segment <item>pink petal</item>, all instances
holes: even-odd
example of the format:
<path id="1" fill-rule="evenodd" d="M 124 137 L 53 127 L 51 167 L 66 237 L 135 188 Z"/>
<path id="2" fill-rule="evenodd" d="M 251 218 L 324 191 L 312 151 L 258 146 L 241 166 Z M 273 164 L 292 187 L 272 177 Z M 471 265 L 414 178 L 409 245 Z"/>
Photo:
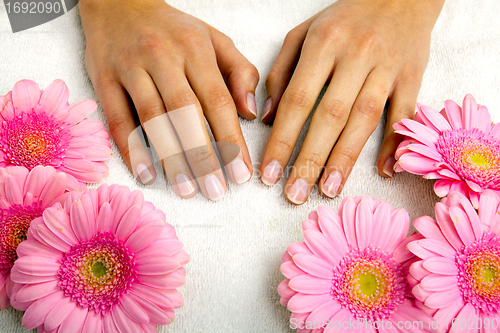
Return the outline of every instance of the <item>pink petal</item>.
<path id="1" fill-rule="evenodd" d="M 309 295 L 298 293 L 290 299 L 288 303 L 288 307 L 289 311 L 300 313 L 307 313 L 312 311 L 322 304 L 329 301 L 333 301 L 332 295 L 328 294 L 318 295 Z"/>
<path id="2" fill-rule="evenodd" d="M 335 313 L 332 317 L 329 322 L 329 324 L 327 327 L 324 331 L 324 333 L 329 333 L 346 331 L 343 329 L 339 330 L 339 325 L 334 325 L 337 323 L 345 323 L 345 327 L 346 326 L 350 325 L 353 321 L 355 324 L 356 320 L 353 316 L 351 312 L 345 309 L 341 309 Z M 373 332 L 373 330 L 370 330 L 368 325 L 366 332 Z M 363 326 L 363 331 L 365 331 L 365 329 Z"/>
<path id="3" fill-rule="evenodd" d="M 449 123 L 440 113 L 433 109 L 429 107 L 422 105 L 420 109 L 421 114 L 422 118 L 427 125 L 432 125 L 433 129 L 438 132 L 442 132 L 448 130 L 452 130 L 452 128 Z"/>
<path id="4" fill-rule="evenodd" d="M 56 275 L 60 268 L 60 264 L 57 259 L 44 257 L 32 256 L 24 256 L 17 259 L 15 263 L 15 266 L 21 273 L 30 275 L 43 276 L 49 276 Z"/>
<path id="5" fill-rule="evenodd" d="M 408 153 L 401 156 L 398 161 L 399 165 L 405 170 L 411 173 L 422 175 L 432 172 L 437 170 L 436 165 L 436 161 L 433 160 L 416 153 Z"/>
<path id="6" fill-rule="evenodd" d="M 385 243 L 382 248 L 390 252 L 394 251 L 401 242 L 407 237 L 409 230 L 410 222 L 408 213 L 403 209 L 397 209 L 392 213 L 391 218 L 391 225 L 386 235 L 381 235 L 386 239 Z"/>
<path id="7" fill-rule="evenodd" d="M 355 227 L 358 246 L 361 250 L 367 247 L 371 244 L 371 238 L 373 230 L 374 225 L 373 206 L 373 202 L 370 203 L 371 199 L 363 197 L 356 210 L 356 222 Z M 339 260 L 343 258 L 339 258 Z"/>
<path id="8" fill-rule="evenodd" d="M 38 86 L 34 81 L 28 80 L 22 80 L 17 82 L 14 86 L 12 90 L 12 102 L 15 108 L 23 111 L 28 112 L 32 110 L 38 103 L 40 99 L 40 90 Z"/>
<path id="9" fill-rule="evenodd" d="M 23 302 L 32 302 L 42 298 L 62 289 L 58 285 L 58 280 L 51 281 L 39 284 L 32 284 L 24 285 L 15 295 L 16 301 Z"/>
<path id="10" fill-rule="evenodd" d="M 47 175 L 46 170 L 50 168 L 50 169 L 54 169 L 51 167 L 37 166 L 31 170 L 26 179 L 25 188 L 25 193 L 31 193 L 35 197 L 39 197 L 41 192 L 46 184 Z M 54 172 L 55 174 L 55 169 Z"/>
<path id="11" fill-rule="evenodd" d="M 475 240 L 470 221 L 465 213 L 462 209 L 455 207 L 450 207 L 449 211 L 451 219 L 454 223 L 456 230 L 462 241 L 466 246 L 470 245 Z"/>
<path id="12" fill-rule="evenodd" d="M 410 242 L 407 246 L 408 250 L 410 251 L 418 257 L 422 259 L 426 259 L 431 258 L 436 256 L 436 254 L 424 248 L 420 245 L 418 241 L 413 241 L 415 242 Z"/>
<path id="13" fill-rule="evenodd" d="M 323 233 L 329 240 L 332 244 L 336 245 L 330 249 L 336 252 L 342 256 L 349 252 L 349 247 L 346 241 L 344 232 L 343 232 L 341 223 L 340 222 L 340 218 L 337 223 L 332 221 L 331 219 L 325 216 L 319 216 L 319 226 Z"/>
<path id="14" fill-rule="evenodd" d="M 141 213 L 141 209 L 138 205 L 134 205 L 127 210 L 121 219 L 117 227 L 116 231 L 116 235 L 119 239 L 124 240 L 128 239 L 129 236 L 135 231 L 138 224 Z"/>
<path id="15" fill-rule="evenodd" d="M 67 107 L 67 111 L 70 115 L 64 121 L 70 124 L 76 124 L 80 122 L 86 118 L 91 114 L 92 114 L 97 107 L 97 105 L 94 101 L 90 100 L 81 100 L 71 104 Z"/>
<path id="16" fill-rule="evenodd" d="M 420 284 L 422 288 L 428 291 L 436 291 L 436 292 L 449 290 L 453 288 L 458 288 L 457 285 L 458 281 L 456 276 L 450 276 L 434 274 L 431 274 L 425 277 L 424 277 Z"/>
<path id="17" fill-rule="evenodd" d="M 13 282 L 17 283 L 28 284 L 38 284 L 40 283 L 52 281 L 57 279 L 57 275 L 56 274 L 52 275 L 32 275 L 24 273 L 23 273 L 18 270 L 14 266 L 11 271 L 11 273 L 10 278 L 11 278 Z"/>
<path id="18" fill-rule="evenodd" d="M 394 323 L 394 327 L 398 327 L 396 322 L 409 323 L 413 324 L 418 323 L 424 323 L 422 324 L 417 324 L 420 326 L 415 326 L 410 329 L 411 333 L 422 332 L 432 332 L 436 331 L 428 327 L 428 324 L 431 319 L 425 312 L 413 306 L 407 299 L 403 304 L 399 306 L 397 310 L 393 313 L 390 319 Z"/>
<path id="19" fill-rule="evenodd" d="M 317 278 L 307 274 L 295 277 L 289 281 L 289 287 L 295 291 L 307 294 L 327 294 L 331 291 L 332 287 L 332 281 L 329 279 L 325 279 Z"/>
<path id="20" fill-rule="evenodd" d="M 284 262 L 280 267 L 281 272 L 289 279 L 293 278 L 295 278 L 293 277 L 306 273 L 299 268 L 298 268 L 294 262 Z"/>
<path id="21" fill-rule="evenodd" d="M 5 182 L 5 192 L 7 200 L 12 204 L 22 205 L 23 201 L 23 197 L 22 190 L 19 186 L 18 184 L 13 177 L 9 175 L 9 176 L 6 177 Z"/>
<path id="22" fill-rule="evenodd" d="M 81 333 L 86 319 L 89 312 L 88 308 L 84 308 L 79 306 L 75 306 L 71 313 L 68 315 L 67 319 L 63 321 L 59 329 L 59 332 L 70 333 Z"/>
<path id="23" fill-rule="evenodd" d="M 499 198 L 492 190 L 487 190 L 481 194 L 479 201 L 479 205 L 478 214 L 481 225 L 491 226 L 491 223 L 496 215 L 497 209 L 499 205 Z M 477 236 L 476 234 L 476 238 L 480 238 Z"/>
<path id="24" fill-rule="evenodd" d="M 146 275 L 138 274 L 138 278 L 141 283 L 150 287 L 155 288 L 162 289 L 177 288 L 181 286 L 185 283 L 184 268 L 180 268 L 175 271 L 167 274 L 159 275 Z"/>
<path id="25" fill-rule="evenodd" d="M 476 118 L 476 127 L 480 130 L 485 133 L 489 133 L 491 130 L 492 126 L 492 122 L 491 117 L 486 107 L 482 105 L 478 105 L 479 109 L 478 107 Z"/>
<path id="26" fill-rule="evenodd" d="M 135 231 L 127 240 L 125 244 L 129 249 L 132 253 L 138 252 L 156 240 L 159 236 L 158 227 L 154 222 L 149 224 L 145 225 Z"/>
<path id="27" fill-rule="evenodd" d="M 64 210 L 53 207 L 46 209 L 43 213 L 43 220 L 48 229 L 52 232 L 58 237 L 71 246 L 79 242 L 72 230 L 70 224 L 68 216 Z"/>
<path id="28" fill-rule="evenodd" d="M 411 265 L 409 269 L 410 274 L 416 279 L 418 280 L 422 280 L 425 276 L 427 276 L 432 273 L 431 272 L 424 268 L 423 265 L 423 260 L 419 261 L 418 261 L 412 264 Z"/>
<path id="29" fill-rule="evenodd" d="M 435 220 L 428 216 L 423 216 L 414 220 L 413 224 L 416 229 L 426 238 L 431 239 L 444 243 L 448 243 L 445 237 L 444 237 Z"/>
<path id="30" fill-rule="evenodd" d="M 132 293 L 131 292 L 130 297 L 132 298 L 145 310 L 148 315 L 150 323 L 156 325 L 167 325 L 171 323 L 173 318 L 169 317 L 166 312 L 156 305 L 147 299 L 141 298 Z M 156 327 L 155 330 L 156 333 Z"/>
<path id="31" fill-rule="evenodd" d="M 158 240 L 152 243 L 147 247 L 140 251 L 136 252 L 136 259 L 143 258 L 149 256 L 172 256 L 182 251 L 183 245 L 179 240 L 175 239 L 166 239 L 162 240 Z"/>
<path id="32" fill-rule="evenodd" d="M 40 200 L 45 204 L 50 206 L 54 201 L 58 197 L 63 194 L 66 188 L 67 182 L 67 178 L 66 174 L 62 173 L 58 173 L 50 178 L 48 182 L 45 186 L 40 195 Z"/>
<path id="33" fill-rule="evenodd" d="M 372 242 L 373 246 L 381 248 L 385 243 L 385 236 L 387 232 L 390 227 L 390 220 L 393 210 L 391 206 L 387 201 L 383 201 L 377 207 L 374 213 L 374 225 L 372 230 L 373 234 L 371 238 L 372 238 Z"/>
<path id="34" fill-rule="evenodd" d="M 396 262 L 401 263 L 413 258 L 414 257 L 413 253 L 411 253 L 407 247 L 409 243 L 413 242 L 414 241 L 422 239 L 423 237 L 422 235 L 415 233 L 412 234 L 412 235 L 408 237 L 398 245 L 398 247 L 394 250 L 394 254 Z"/>
<path id="35" fill-rule="evenodd" d="M 448 121 L 449 121 L 453 128 L 464 128 L 464 126 L 462 120 L 462 111 L 459 105 L 455 102 L 451 100 L 448 100 L 444 102 L 445 106 L 446 117 Z"/>
<path id="36" fill-rule="evenodd" d="M 426 142 L 419 140 L 423 143 L 429 142 L 434 144 L 438 141 L 439 137 L 439 134 L 435 131 L 425 125 L 410 119 L 402 119 L 400 122 L 410 130 L 424 139 Z"/>
<path id="37" fill-rule="evenodd" d="M 467 129 L 472 129 L 476 126 L 475 117 L 476 116 L 471 113 L 477 111 L 477 104 L 475 100 L 472 95 L 468 94 L 464 98 L 463 102 L 462 113 L 462 123 L 464 124 L 464 128 Z"/>
<path id="38" fill-rule="evenodd" d="M 449 210 L 447 206 L 442 203 L 437 203 L 435 207 L 436 219 L 441 231 L 448 241 L 456 250 L 460 250 L 462 248 L 463 244 L 456 230 L 449 214 Z"/>
<path id="39" fill-rule="evenodd" d="M 111 314 L 109 314 L 105 316 L 100 317 L 102 318 L 102 325 L 103 333 L 120 333 L 116 326 L 114 322 L 113 317 Z"/>
<path id="40" fill-rule="evenodd" d="M 446 275 L 455 275 L 458 273 L 457 268 L 454 262 L 454 260 L 442 257 L 435 257 L 424 260 L 423 267 L 427 270 L 434 273 Z"/>
<path id="41" fill-rule="evenodd" d="M 120 306 L 124 313 L 132 320 L 137 323 L 149 323 L 149 317 L 147 312 L 133 299 L 129 295 L 123 294 L 120 299 Z"/>
<path id="42" fill-rule="evenodd" d="M 93 311 L 88 311 L 88 313 L 84 324 L 82 329 L 82 333 L 101 333 L 102 331 L 103 322 L 100 314 L 97 314 Z"/>
<path id="43" fill-rule="evenodd" d="M 500 139 L 500 123 L 496 123 L 498 124 L 493 125 L 491 129 L 491 135 L 493 135 L 497 140 Z"/>
<path id="44" fill-rule="evenodd" d="M 322 278 L 329 279 L 333 278 L 333 273 L 332 266 L 325 261 L 313 255 L 303 253 L 299 253 L 293 256 L 293 260 L 298 267 L 308 273 L 314 276 Z"/>
<path id="45" fill-rule="evenodd" d="M 456 174 L 456 172 L 452 170 L 450 170 L 451 167 L 446 163 L 442 162 L 438 162 L 437 164 L 437 168 L 442 168 L 437 170 L 437 171 L 443 178 L 457 181 L 462 182 L 462 178 Z M 454 182 L 450 185 L 453 187 Z M 450 186 L 450 190 L 451 192 L 451 188 Z"/>
<path id="46" fill-rule="evenodd" d="M 438 180 L 434 185 L 434 190 L 437 196 L 438 195 L 440 197 L 444 197 L 449 194 L 450 188 L 453 182 L 449 180 L 445 179 L 446 180 Z"/>
<path id="47" fill-rule="evenodd" d="M 45 319 L 44 325 L 45 329 L 50 331 L 55 329 L 63 323 L 68 317 L 75 307 L 78 307 L 77 303 L 73 302 L 70 297 L 64 297 L 52 307 L 52 308 Z"/>
<path id="48" fill-rule="evenodd" d="M 130 333 L 141 333 L 142 331 L 141 326 L 137 323 L 130 319 L 123 311 L 120 306 L 116 306 L 112 309 L 111 313 L 114 322 L 116 326 L 119 331 L 125 333 L 125 332 Z"/>
<path id="49" fill-rule="evenodd" d="M 71 248 L 71 246 L 56 235 L 51 231 L 43 224 L 38 224 L 36 227 L 36 232 L 39 237 L 49 245 L 58 250 L 62 252 L 68 252 Z"/>
<path id="50" fill-rule="evenodd" d="M 163 275 L 171 272 L 175 270 L 181 266 L 178 260 L 167 256 L 150 256 L 148 257 L 144 257 L 136 261 L 136 267 L 137 271 L 141 274 L 148 275 Z"/>
<path id="51" fill-rule="evenodd" d="M 33 302 L 26 311 L 23 317 L 22 322 L 26 329 L 33 329 L 43 324 L 47 315 L 55 306 L 61 302 L 66 298 L 62 291 L 57 292 Z"/>
<path id="52" fill-rule="evenodd" d="M 331 317 L 336 313 L 341 310 L 340 304 L 335 300 L 330 300 L 320 305 L 311 312 L 307 318 L 306 321 L 311 323 L 318 322 L 326 324 Z"/>
<path id="53" fill-rule="evenodd" d="M 412 293 L 415 297 L 417 299 L 421 301 L 421 302 L 425 302 L 425 299 L 431 295 L 433 293 L 422 288 L 421 287 L 419 283 L 412 288 Z"/>
<path id="54" fill-rule="evenodd" d="M 40 99 L 40 104 L 44 109 L 46 113 L 50 115 L 65 108 L 67 106 L 69 95 L 69 91 L 64 81 L 60 80 L 54 80 L 45 90 L 42 95 Z"/>
<path id="55" fill-rule="evenodd" d="M 148 286 L 140 284 L 134 284 L 131 288 L 131 292 L 138 296 L 138 297 L 146 299 L 161 308 L 177 308 L 173 301 L 180 301 L 182 304 L 182 296 L 177 291 L 176 293 L 180 299 L 176 299 L 172 300 L 172 299 L 168 297 L 167 292 L 169 291 L 160 292 Z"/>
<path id="56" fill-rule="evenodd" d="M 471 304 L 467 303 L 457 315 L 456 318 L 456 323 L 467 323 L 467 325 L 455 325 L 450 331 L 450 332 L 455 333 L 462 332 L 467 333 L 471 331 L 469 328 L 470 323 L 478 323 L 479 316 L 475 309 Z"/>
<path id="57" fill-rule="evenodd" d="M 431 159 L 438 162 L 442 161 L 442 155 L 436 150 L 435 146 L 430 147 L 425 145 L 416 143 L 411 143 L 413 144 L 408 145 L 408 149 L 413 152 L 421 155 Z"/>
<path id="58" fill-rule="evenodd" d="M 37 241 L 31 240 L 27 240 L 20 243 L 17 249 L 17 253 L 19 257 L 35 255 L 43 257 L 58 259 L 62 257 L 62 253 L 59 251 L 41 244 Z"/>
<path id="59" fill-rule="evenodd" d="M 465 181 L 470 188 L 472 190 L 476 192 L 482 192 L 483 190 L 483 188 L 479 185 L 472 181 L 467 179 L 465 179 Z"/>
<path id="60" fill-rule="evenodd" d="M 451 320 L 456 317 L 456 316 L 463 307 L 464 303 L 462 299 L 457 299 L 457 300 L 447 307 L 441 308 L 434 314 L 434 319 L 438 322 L 439 326 L 439 327 L 443 332 L 447 331 L 446 324 L 448 324 L 448 330 L 451 325 Z"/>
<path id="61" fill-rule="evenodd" d="M 89 227 L 90 222 L 83 206 L 82 201 L 79 199 L 72 204 L 70 212 L 70 220 L 71 226 L 74 232 L 76 237 L 80 240 L 88 240 L 93 236 Z"/>
<path id="62" fill-rule="evenodd" d="M 106 202 L 106 203 L 102 204 L 97 219 L 97 226 L 98 232 L 111 232 L 112 230 L 112 225 L 113 213 L 110 204 Z"/>
<path id="63" fill-rule="evenodd" d="M 127 205 L 129 193 L 128 193 L 124 191 L 120 191 L 117 195 L 110 200 L 110 204 L 113 212 L 113 218 L 112 231 L 116 231 L 117 226 L 122 217 L 125 213 L 125 212 L 131 207 Z"/>
<path id="64" fill-rule="evenodd" d="M 81 136 L 85 136 L 96 133 L 97 132 L 103 128 L 103 124 L 100 121 L 92 119 L 85 119 L 78 124 L 72 127 L 70 127 L 70 132 L 73 136 L 77 137 Z"/>
<path id="65" fill-rule="evenodd" d="M 286 279 L 280 283 L 278 287 L 278 294 L 283 297 L 288 298 L 288 299 L 295 295 L 297 292 L 289 287 L 289 285 L 288 285 L 290 281 L 289 279 Z"/>
<path id="66" fill-rule="evenodd" d="M 309 229 L 304 231 L 304 238 L 307 245 L 313 253 L 329 262 L 333 265 L 337 265 L 342 258 L 343 257 L 336 252 L 331 250 L 334 246 L 323 234 L 318 231 Z"/>
<path id="67" fill-rule="evenodd" d="M 349 245 L 353 247 L 358 247 L 356 236 L 355 227 L 355 218 L 356 210 L 357 206 L 352 197 L 345 197 L 343 206 L 341 203 L 342 209 L 342 220 L 345 237 Z"/>
<path id="68" fill-rule="evenodd" d="M 448 243 L 437 241 L 433 239 L 423 239 L 418 241 L 418 244 L 423 247 L 423 248 L 433 252 L 438 255 L 449 258 L 450 259 L 454 259 L 456 253 L 452 247 Z"/>

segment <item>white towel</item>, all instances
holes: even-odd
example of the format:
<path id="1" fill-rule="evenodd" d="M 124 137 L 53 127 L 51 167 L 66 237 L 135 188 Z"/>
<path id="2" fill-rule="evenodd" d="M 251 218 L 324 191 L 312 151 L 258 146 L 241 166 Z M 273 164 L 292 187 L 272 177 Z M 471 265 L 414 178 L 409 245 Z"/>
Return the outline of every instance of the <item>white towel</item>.
<path id="1" fill-rule="evenodd" d="M 109 162 L 110 174 L 105 183 L 116 183 L 143 190 L 145 198 L 167 213 L 167 220 L 177 228 L 178 234 L 192 260 L 187 266 L 186 285 L 180 288 L 185 300 L 184 306 L 176 312 L 176 320 L 169 326 L 160 328 L 160 332 L 289 332 L 289 313 L 279 302 L 277 286 L 284 279 L 279 270 L 282 255 L 288 244 L 302 239 L 300 225 L 310 211 L 323 204 L 336 208 L 344 196 L 368 195 L 391 203 L 394 207 L 407 209 L 412 219 L 422 215 L 433 215 L 433 206 L 438 200 L 432 189 L 432 182 L 403 172 L 388 181 L 377 175 L 375 165 L 385 125 L 381 124 L 369 140 L 340 197 L 334 200 L 326 200 L 315 190 L 306 204 L 297 207 L 287 201 L 282 192 L 284 178 L 273 189 L 263 185 L 257 176 L 241 187 L 230 183 L 225 198 L 216 203 L 208 201 L 200 194 L 189 200 L 179 199 L 165 182 L 162 172 L 152 186 L 144 187 L 135 181 L 123 162 L 117 147 L 113 144 L 114 155 Z M 482 1 L 454 0 L 446 3 L 434 30 L 430 58 L 418 101 L 441 110 L 445 99 L 454 99 L 460 104 L 466 93 L 472 93 L 480 104 L 487 105 L 495 122 L 500 121 L 500 10 L 497 0 Z M 58 78 L 66 82 L 70 90 L 70 102 L 82 99 L 97 99 L 85 70 L 84 59 L 85 41 L 77 8 L 47 24 L 14 34 L 10 31 L 5 6 L 0 6 L 0 94 L 6 94 L 17 80 L 34 79 L 42 89 Z M 265 79 L 288 31 L 330 4 L 331 0 L 293 0 L 283 1 L 261 0 L 242 1 L 226 0 L 205 0 L 193 1 L 171 0 L 171 5 L 207 22 L 232 38 L 239 49 L 259 70 L 261 78 L 256 94 L 258 109 L 261 114 L 266 98 Z M 254 164 L 260 161 L 271 128 L 258 121 L 240 121 Z M 21 312 L 10 309 L 0 311 L 0 333 L 26 332 L 21 323 Z M 106 121 L 100 107 L 91 117 Z"/>

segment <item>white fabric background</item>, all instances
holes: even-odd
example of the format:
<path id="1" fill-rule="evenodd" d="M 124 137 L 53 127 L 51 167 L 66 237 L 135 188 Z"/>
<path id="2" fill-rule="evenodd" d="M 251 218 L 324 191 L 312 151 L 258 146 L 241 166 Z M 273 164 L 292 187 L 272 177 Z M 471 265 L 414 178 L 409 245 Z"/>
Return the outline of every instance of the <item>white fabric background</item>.
<path id="1" fill-rule="evenodd" d="M 278 285 L 284 278 L 279 271 L 280 259 L 288 244 L 302 239 L 300 225 L 310 211 L 323 204 L 336 208 L 344 196 L 370 195 L 389 202 L 396 208 L 406 207 L 412 219 L 422 215 L 433 215 L 433 204 L 439 199 L 432 192 L 432 182 L 407 174 L 399 174 L 389 181 L 378 176 L 374 167 L 385 126 L 381 124 L 370 139 L 340 197 L 334 200 L 327 200 L 314 191 L 307 203 L 299 207 L 290 204 L 282 194 L 283 179 L 273 189 L 263 185 L 256 174 L 250 182 L 241 186 L 230 184 L 225 198 L 216 203 L 208 201 L 200 194 L 189 200 L 179 199 L 165 182 L 161 171 L 155 184 L 146 188 L 135 181 L 122 161 L 119 151 L 113 143 L 114 156 L 109 162 L 110 174 L 105 183 L 118 183 L 143 190 L 145 198 L 166 212 L 168 221 L 176 227 L 180 238 L 191 257 L 187 270 L 186 284 L 180 290 L 185 298 L 185 306 L 176 312 L 177 318 L 171 326 L 161 328 L 159 332 L 288 332 L 289 312 L 279 304 Z M 454 0 L 446 3 L 434 30 L 430 59 L 419 98 L 419 102 L 441 109 L 445 99 L 454 99 L 460 103 L 466 93 L 472 93 L 479 103 L 488 106 L 495 122 L 500 121 L 500 5 L 497 0 L 481 1 Z M 5 7 L 0 5 L 0 94 L 6 94 L 17 80 L 34 79 L 43 89 L 55 79 L 64 79 L 70 90 L 70 102 L 82 99 L 97 99 L 84 67 L 85 41 L 77 8 L 53 21 L 30 30 L 13 34 L 8 23 Z M 239 49 L 259 69 L 261 80 L 256 92 L 259 115 L 266 100 L 264 81 L 288 31 L 330 4 L 332 0 L 249 0 L 245 1 L 215 0 L 184 1 L 172 0 L 172 5 L 209 23 L 231 37 Z M 271 129 L 259 121 L 240 120 L 256 171 Z M 23 313 L 10 309 L 0 311 L 0 333 L 26 332 L 20 321 Z M 106 121 L 100 107 L 91 117 Z"/>

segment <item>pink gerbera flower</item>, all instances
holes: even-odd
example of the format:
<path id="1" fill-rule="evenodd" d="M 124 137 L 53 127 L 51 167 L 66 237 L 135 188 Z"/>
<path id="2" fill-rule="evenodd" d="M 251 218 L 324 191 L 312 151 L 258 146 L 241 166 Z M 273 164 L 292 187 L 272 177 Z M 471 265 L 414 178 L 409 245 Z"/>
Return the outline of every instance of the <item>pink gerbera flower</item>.
<path id="1" fill-rule="evenodd" d="M 454 192 L 435 206 L 436 221 L 428 216 L 420 217 L 414 221 L 415 228 L 426 238 L 409 243 L 408 247 L 420 260 L 411 265 L 409 278 L 414 281 L 413 293 L 433 314 L 442 331 L 457 330 L 465 327 L 464 332 L 497 332 L 496 325 L 492 326 L 500 314 L 500 198 L 492 190 L 486 190 L 480 195 L 478 212 L 474 208 L 466 196 L 459 192 Z"/>
<path id="2" fill-rule="evenodd" d="M 460 191 L 468 195 L 477 209 L 479 193 L 486 189 L 500 190 L 500 124 L 492 125 L 491 118 L 486 107 L 477 104 L 472 95 L 467 95 L 464 99 L 462 108 L 453 101 L 449 100 L 445 102 L 445 108 L 439 112 L 429 107 L 418 104 L 415 120 L 406 119 L 394 125 L 396 132 L 405 136 L 404 141 L 400 144 L 396 153 L 397 162 L 395 166 L 396 171 L 406 171 L 423 176 L 429 179 L 439 179 L 434 186 L 436 194 L 443 197 L 452 191 Z"/>
<path id="3" fill-rule="evenodd" d="M 82 100 L 69 105 L 68 100 L 69 92 L 65 83 L 58 79 L 51 84 L 42 92 L 34 81 L 22 80 L 15 84 L 12 91 L 4 96 L 0 96 L 0 168 L 13 165 L 24 166 L 30 170 L 38 165 L 51 166 L 72 176 L 80 181 L 89 183 L 101 181 L 107 174 L 108 169 L 104 161 L 110 158 L 111 152 L 108 132 L 104 129 L 101 122 L 86 118 L 96 109 L 96 102 L 89 100 Z"/>
<path id="4" fill-rule="evenodd" d="M 58 202 L 63 203 L 69 195 L 69 190 L 85 191 L 86 187 L 77 182 L 73 186 L 68 183 L 67 175 L 63 173 L 57 173 L 55 169 L 51 167 L 38 166 L 29 171 L 23 167 L 14 167 L 0 168 L 0 308 L 7 308 L 10 304 L 7 290 L 10 283 L 10 271 L 17 257 L 16 250 L 19 244 L 25 240 L 28 229 L 32 220 L 42 215 L 44 209 Z"/>
<path id="5" fill-rule="evenodd" d="M 144 199 L 140 191 L 131 192 L 124 186 L 113 185 L 109 187 L 105 184 L 96 189 L 91 190 L 75 201 L 67 199 L 64 206 L 59 205 L 46 209 L 42 216 L 33 221 L 28 231 L 28 239 L 18 246 L 18 259 L 12 269 L 11 278 L 14 283 L 11 298 L 12 306 L 20 310 L 26 310 L 22 322 L 28 330 L 37 327 L 39 332 L 90 332 L 94 333 L 141 332 L 156 332 L 156 325 L 167 325 L 174 319 L 173 309 L 181 307 L 183 298 L 175 288 L 184 284 L 185 271 L 183 267 L 189 259 L 172 226 L 165 222 L 165 214 Z"/>
<path id="6" fill-rule="evenodd" d="M 412 327 L 413 332 L 428 331 L 428 315 L 415 307 L 407 296 L 406 274 L 409 260 L 414 257 L 406 248 L 407 241 L 421 237 L 417 235 L 407 239 L 410 223 L 408 214 L 404 209 L 394 210 L 388 202 L 373 200 L 369 197 L 347 197 L 341 203 L 338 213 L 327 207 L 319 207 L 317 211 L 313 211 L 302 225 L 305 242 L 298 242 L 291 244 L 283 256 L 281 270 L 287 278 L 279 286 L 278 291 L 281 296 L 281 301 L 292 313 L 290 321 L 291 328 L 297 328 L 299 332 L 326 332 L 343 331 L 371 332 L 392 330 L 397 331 L 398 323 L 411 322 L 423 322 Z"/>

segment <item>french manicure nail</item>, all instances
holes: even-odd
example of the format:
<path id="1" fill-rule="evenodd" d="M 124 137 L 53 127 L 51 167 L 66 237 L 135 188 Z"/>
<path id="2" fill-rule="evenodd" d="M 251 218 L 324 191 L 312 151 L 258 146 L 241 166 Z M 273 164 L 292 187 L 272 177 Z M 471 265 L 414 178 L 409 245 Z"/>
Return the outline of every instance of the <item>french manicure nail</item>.
<path id="1" fill-rule="evenodd" d="M 142 183 L 145 184 L 152 180 L 153 178 L 153 176 L 146 165 L 145 165 L 141 163 L 136 166 L 136 170 L 139 177 Z"/>
<path id="2" fill-rule="evenodd" d="M 395 160 L 393 157 L 389 157 L 384 164 L 383 173 L 387 175 L 388 177 L 392 177 L 394 173 L 394 170 Z"/>
<path id="3" fill-rule="evenodd" d="M 233 180 L 238 184 L 242 184 L 248 181 L 251 177 L 250 171 L 242 159 L 238 157 L 232 163 L 231 167 L 233 175 Z"/>
<path id="4" fill-rule="evenodd" d="M 307 182 L 305 180 L 301 179 L 297 179 L 292 186 L 288 192 L 287 196 L 290 201 L 296 204 L 301 204 L 305 202 L 307 198 L 307 195 L 309 186 Z"/>
<path id="5" fill-rule="evenodd" d="M 279 162 L 275 160 L 273 160 L 266 166 L 263 172 L 261 179 L 263 183 L 269 186 L 274 185 L 277 181 L 279 176 L 282 169 L 282 168 Z"/>
<path id="6" fill-rule="evenodd" d="M 209 197 L 212 201 L 216 201 L 221 199 L 224 195 L 224 189 L 221 182 L 220 181 L 215 175 L 211 174 L 209 174 L 205 179 L 204 183 Z"/>
<path id="7" fill-rule="evenodd" d="M 337 194 L 339 188 L 342 181 L 342 176 L 340 172 L 336 171 L 335 171 L 331 173 L 330 173 L 324 184 L 322 188 L 324 194 L 330 198 L 334 198 Z"/>
<path id="8" fill-rule="evenodd" d="M 254 94 L 250 92 L 247 96 L 247 107 L 249 111 L 257 117 L 256 103 Z"/>
<path id="9" fill-rule="evenodd" d="M 262 114 L 261 120 L 262 120 L 268 115 L 271 110 L 272 104 L 272 100 L 273 99 L 269 98 L 266 103 Z"/>
<path id="10" fill-rule="evenodd" d="M 182 196 L 186 196 L 191 194 L 195 191 L 195 187 L 194 187 L 192 182 L 189 177 L 184 174 L 178 174 L 176 177 L 176 183 L 179 189 L 179 191 Z"/>

